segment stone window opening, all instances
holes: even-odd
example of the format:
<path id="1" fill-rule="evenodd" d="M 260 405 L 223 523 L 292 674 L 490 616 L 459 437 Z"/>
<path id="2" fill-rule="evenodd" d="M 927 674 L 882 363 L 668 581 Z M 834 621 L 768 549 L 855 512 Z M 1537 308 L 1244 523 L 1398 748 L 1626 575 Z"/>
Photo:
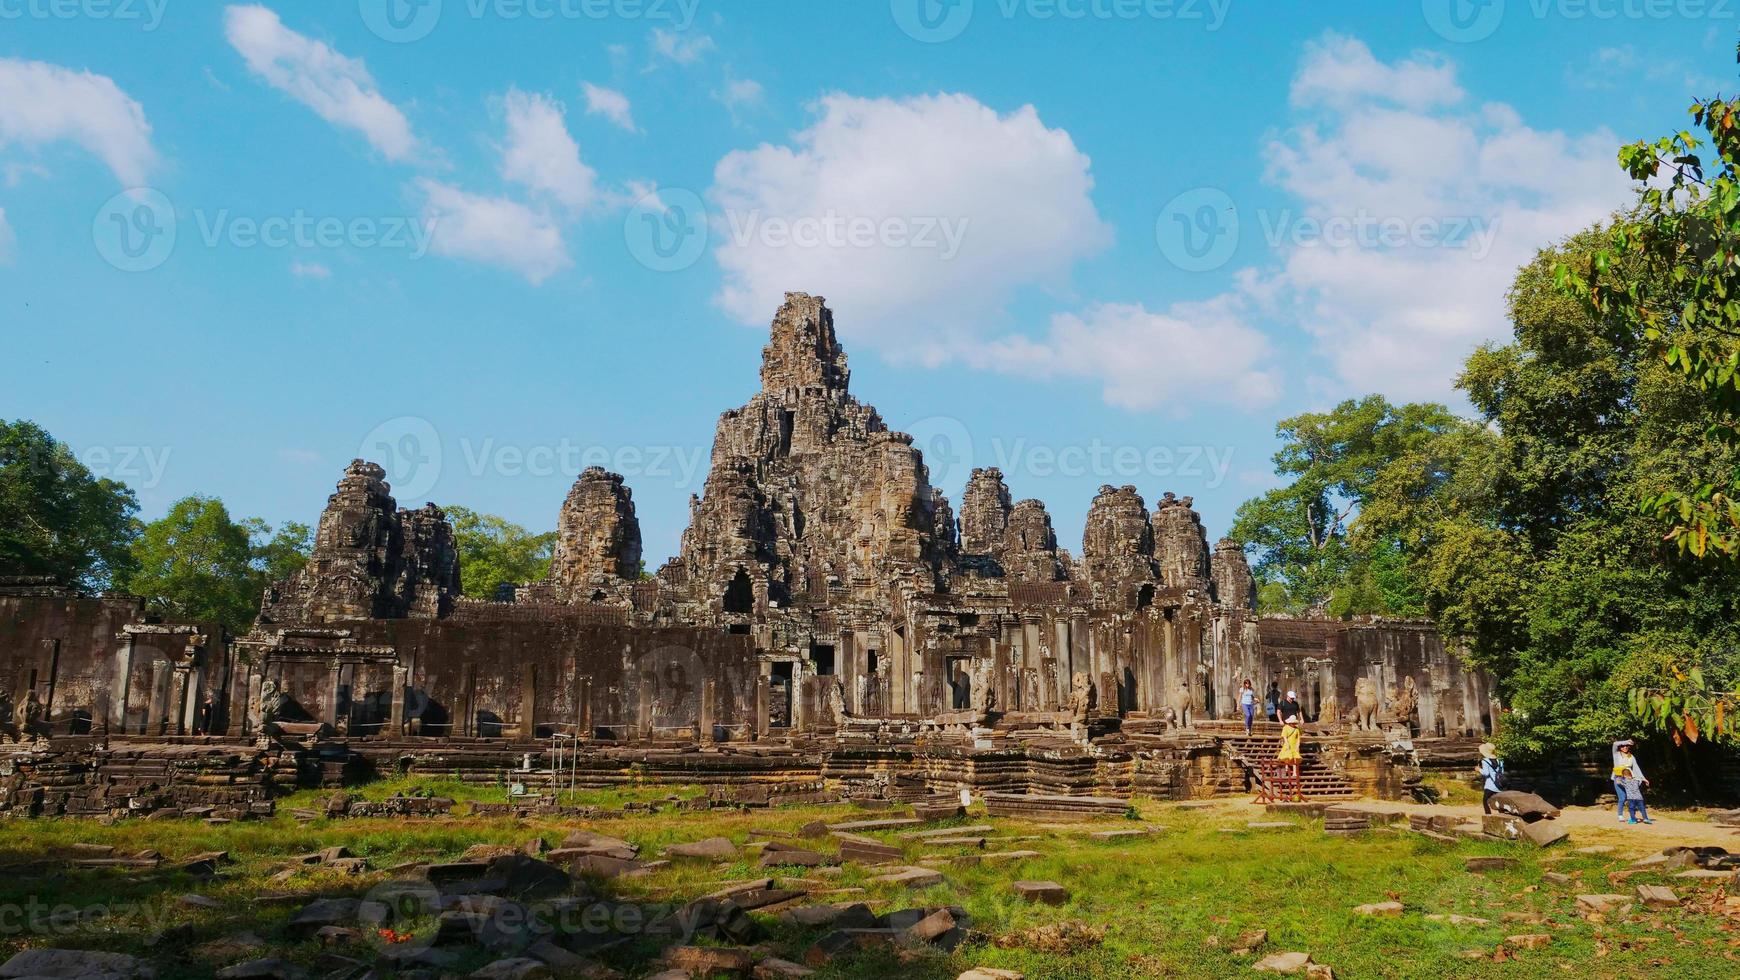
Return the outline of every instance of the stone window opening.
<path id="1" fill-rule="evenodd" d="M 811 657 L 817 676 L 833 676 L 835 672 L 836 659 L 835 648 L 831 645 L 814 645 L 811 652 Z"/>
<path id="2" fill-rule="evenodd" d="M 739 569 L 729 584 L 723 596 L 723 611 L 727 613 L 742 614 L 749 614 L 753 612 L 754 600 L 753 586 L 746 571 Z"/>
<path id="3" fill-rule="evenodd" d="M 1153 584 L 1144 584 L 1140 589 L 1137 595 L 1136 604 L 1136 608 L 1139 610 L 1147 608 L 1153 603 L 1156 593 Z"/>

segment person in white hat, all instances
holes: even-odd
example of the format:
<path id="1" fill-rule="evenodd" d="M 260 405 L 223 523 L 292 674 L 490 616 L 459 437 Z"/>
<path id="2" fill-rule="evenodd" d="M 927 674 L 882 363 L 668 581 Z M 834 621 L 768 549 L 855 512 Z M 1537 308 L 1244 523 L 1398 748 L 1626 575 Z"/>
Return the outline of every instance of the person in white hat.
<path id="1" fill-rule="evenodd" d="M 1287 690 L 1284 699 L 1277 704 L 1275 714 L 1275 721 L 1284 723 L 1289 716 L 1301 716 L 1301 711 L 1296 692 L 1292 690 Z"/>
<path id="2" fill-rule="evenodd" d="M 1504 764 L 1496 752 L 1496 746 L 1488 741 L 1478 746 L 1481 759 L 1477 770 L 1483 781 L 1483 812 L 1492 813 L 1490 799 L 1504 789 L 1505 777 Z"/>

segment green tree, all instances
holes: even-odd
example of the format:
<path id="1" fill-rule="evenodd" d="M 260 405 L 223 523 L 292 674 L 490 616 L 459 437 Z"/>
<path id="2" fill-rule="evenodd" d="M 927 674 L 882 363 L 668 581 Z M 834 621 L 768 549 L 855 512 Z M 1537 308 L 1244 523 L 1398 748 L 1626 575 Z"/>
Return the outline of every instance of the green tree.
<path id="1" fill-rule="evenodd" d="M 305 563 L 312 543 L 309 526 L 287 521 L 275 530 L 259 517 L 233 521 L 225 504 L 214 498 L 193 495 L 176 502 L 163 518 L 146 524 L 131 548 L 136 569 L 126 581 L 126 589 L 145 598 L 151 611 L 170 620 L 217 621 L 234 633 L 244 632 L 255 618 L 265 586 L 288 577 Z"/>
<path id="2" fill-rule="evenodd" d="M 1266 611 L 1300 612 L 1319 607 L 1337 615 L 1377 612 L 1406 613 L 1419 608 L 1418 595 L 1397 573 L 1402 570 L 1395 542 L 1374 540 L 1355 545 L 1350 536 L 1359 511 L 1394 460 L 1420 451 L 1429 441 L 1461 424 L 1444 406 L 1430 404 L 1392 405 L 1379 394 L 1344 402 L 1327 413 L 1306 413 L 1283 420 L 1276 428 L 1283 447 L 1274 455 L 1275 470 L 1290 482 L 1240 506 L 1230 536 L 1255 551 L 1254 571 L 1260 583 L 1259 602 Z"/>
<path id="3" fill-rule="evenodd" d="M 257 610 L 261 580 L 256 568 L 248 527 L 233 520 L 223 502 L 211 497 L 191 496 L 176 502 L 165 517 L 147 524 L 131 548 L 137 567 L 125 583 L 128 590 L 145 598 L 151 611 L 170 619 L 216 621 L 235 632 L 245 629 Z"/>
<path id="4" fill-rule="evenodd" d="M 312 548 L 312 530 L 307 524 L 290 521 L 284 522 L 275 530 L 261 518 L 248 518 L 241 523 L 251 540 L 252 562 L 265 585 L 287 579 L 305 565 Z"/>
<path id="5" fill-rule="evenodd" d="M 31 421 L 0 422 L 0 574 L 49 575 L 92 592 L 107 587 L 126 576 L 131 568 L 130 543 L 137 532 L 134 519 L 138 504 L 132 491 L 118 481 L 94 477 L 69 449 Z"/>
<path id="6" fill-rule="evenodd" d="M 555 531 L 534 534 L 519 525 L 498 516 L 479 513 L 468 508 L 456 505 L 443 508 L 454 529 L 464 592 L 473 598 L 494 599 L 503 585 L 515 585 L 542 579 L 548 575 L 556 537 Z"/>

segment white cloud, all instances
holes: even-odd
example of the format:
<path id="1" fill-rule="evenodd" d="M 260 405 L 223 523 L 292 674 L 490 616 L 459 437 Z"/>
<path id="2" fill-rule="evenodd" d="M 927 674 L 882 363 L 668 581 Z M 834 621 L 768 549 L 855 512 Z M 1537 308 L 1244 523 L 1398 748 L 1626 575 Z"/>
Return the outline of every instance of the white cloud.
<path id="1" fill-rule="evenodd" d="M 6 218 L 5 210 L 0 207 L 0 265 L 12 262 L 16 253 L 16 237 Z"/>
<path id="2" fill-rule="evenodd" d="M 1415 109 L 1461 101 L 1464 93 L 1456 83 L 1454 66 L 1441 57 L 1423 52 L 1389 66 L 1377 60 L 1368 47 L 1357 39 L 1330 32 L 1306 44 L 1304 59 L 1291 87 L 1291 99 L 1295 105 L 1341 105 L 1368 99 L 1381 99 Z"/>
<path id="3" fill-rule="evenodd" d="M 125 187 L 143 186 L 158 156 L 151 144 L 151 128 L 139 103 L 122 91 L 110 77 L 36 61 L 0 57 L 0 150 L 15 144 L 31 152 L 56 142 L 70 142 L 101 159 Z"/>
<path id="4" fill-rule="evenodd" d="M 1277 395 L 1281 381 L 1271 361 L 1272 350 L 1267 336 L 1247 322 L 1248 302 L 1232 294 L 1206 302 L 1178 304 L 1160 313 L 1138 304 L 1098 303 L 1081 312 L 1054 315 L 1047 336 L 1039 340 L 1014 335 L 963 349 L 961 358 L 971 365 L 1038 379 L 1081 378 L 1100 383 L 1107 403 L 1135 411 L 1192 403 L 1217 403 L 1248 408 L 1270 403 Z"/>
<path id="5" fill-rule="evenodd" d="M 814 123 L 786 145 L 732 152 L 717 163 L 711 196 L 717 259 L 725 274 L 718 301 L 734 317 L 749 324 L 764 324 L 789 289 L 825 294 L 840 313 L 841 330 L 857 343 L 938 363 L 987 330 L 1011 295 L 1023 286 L 1063 284 L 1074 261 L 1106 245 L 1111 236 L 1091 200 L 1090 162 L 1064 130 L 1046 128 L 1031 105 L 1003 115 L 962 94 L 903 99 L 865 99 L 836 94 L 821 99 Z M 811 245 L 782 241 L 781 231 L 815 236 Z M 845 224 L 870 229 L 869 237 L 846 235 Z"/>
<path id="6" fill-rule="evenodd" d="M 507 135 L 502 148 L 501 174 L 504 178 L 550 197 L 570 209 L 577 211 L 592 203 L 596 195 L 596 172 L 581 161 L 579 148 L 566 128 L 563 105 L 545 96 L 525 93 L 514 88 L 504 98 Z"/>
<path id="7" fill-rule="evenodd" d="M 375 148 L 389 160 L 402 161 L 412 157 L 419 143 L 402 111 L 379 93 L 376 83 L 361 60 L 346 57 L 325 44 L 284 27 L 277 14 L 263 6 L 228 6 L 225 15 L 225 36 L 253 73 L 333 124 L 361 132 Z"/>
<path id="8" fill-rule="evenodd" d="M 737 79 L 728 76 L 722 87 L 713 93 L 714 99 L 724 105 L 734 113 L 738 110 L 755 106 L 761 103 L 765 94 L 763 86 L 759 82 L 748 79 Z"/>
<path id="9" fill-rule="evenodd" d="M 331 269 L 322 263 L 297 261 L 292 263 L 291 270 L 292 275 L 298 278 L 306 278 L 322 280 L 330 279 Z"/>
<path id="10" fill-rule="evenodd" d="M 424 196 L 423 218 L 432 224 L 431 250 L 448 257 L 499 265 L 516 271 L 535 285 L 570 264 L 560 231 L 548 216 L 511 199 L 475 195 L 424 177 L 414 184 Z"/>
<path id="11" fill-rule="evenodd" d="M 1545 246 L 1602 218 L 1632 198 L 1628 181 L 1614 162 L 1618 139 L 1605 129 L 1574 135 L 1530 128 L 1508 104 L 1458 108 L 1452 67 L 1431 68 L 1429 84 L 1409 63 L 1382 65 L 1361 42 L 1333 36 L 1309 47 L 1294 91 L 1337 92 L 1335 99 L 1294 100 L 1328 107 L 1299 120 L 1268 146 L 1269 179 L 1300 202 L 1293 213 L 1242 214 L 1241 234 L 1269 234 L 1282 262 L 1272 282 L 1334 377 L 1329 387 L 1344 392 L 1380 391 L 1401 398 L 1453 398 L 1453 380 L 1467 354 L 1483 341 L 1508 339 L 1505 295 L 1517 269 Z M 1299 236 L 1292 232 L 1336 225 L 1363 230 L 1364 239 Z M 1387 239 L 1375 238 L 1382 227 L 1396 232 Z M 1385 78 L 1385 85 L 1351 80 Z"/>
<path id="12" fill-rule="evenodd" d="M 652 50 L 656 56 L 675 63 L 685 65 L 694 63 L 715 49 L 714 41 L 706 35 L 696 35 L 692 37 L 661 29 L 654 29 L 651 36 L 650 43 Z"/>
<path id="13" fill-rule="evenodd" d="M 629 99 L 621 92 L 587 82 L 582 84 L 583 93 L 587 103 L 587 114 L 592 115 L 601 115 L 620 128 L 630 132 L 638 131 L 633 118 Z"/>

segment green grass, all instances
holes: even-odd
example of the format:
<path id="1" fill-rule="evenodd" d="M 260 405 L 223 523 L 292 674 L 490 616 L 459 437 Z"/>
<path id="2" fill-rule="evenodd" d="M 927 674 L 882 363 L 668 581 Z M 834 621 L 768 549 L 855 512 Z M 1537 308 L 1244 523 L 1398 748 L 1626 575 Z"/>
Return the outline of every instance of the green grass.
<path id="1" fill-rule="evenodd" d="M 1603 876 L 1624 862 L 1557 849 L 1546 853 L 1496 841 L 1441 844 L 1402 831 L 1380 830 L 1355 838 L 1328 838 L 1316 821 L 1301 819 L 1293 831 L 1249 831 L 1250 811 L 1234 807 L 1198 811 L 1142 802 L 1142 817 L 1169 829 L 1150 837 L 1104 842 L 1089 840 L 1085 830 L 998 820 L 1001 836 L 1037 835 L 1042 839 L 1000 846 L 1043 851 L 1044 857 L 1020 864 L 945 867 L 946 884 L 914 893 L 869 883 L 876 870 L 847 866 L 832 877 L 800 868 L 783 877 L 816 879 L 820 888 L 857 888 L 877 911 L 920 905 L 961 904 L 971 913 L 977 938 L 952 954 L 862 955 L 822 970 L 823 978 L 950 978 L 976 964 L 1016 969 L 1034 980 L 1099 977 L 1217 977 L 1244 973 L 1265 952 L 1303 949 L 1344 977 L 1498 977 L 1560 973 L 1689 978 L 1735 976 L 1728 919 L 1699 907 L 1635 913 L 1624 921 L 1592 922 L 1577 915 L 1573 897 L 1580 892 L 1631 892 L 1637 884 L 1662 882 L 1689 896 L 1695 884 L 1652 873 L 1613 886 Z M 90 821 L 54 819 L 6 824 L 0 864 L 36 861 L 73 842 L 113 844 L 120 852 L 154 848 L 172 859 L 207 850 L 229 850 L 237 859 L 216 882 L 201 882 L 177 871 L 48 870 L 0 877 L 0 953 L 34 945 L 97 948 L 146 954 L 164 977 L 209 977 L 219 965 L 199 959 L 199 945 L 249 929 L 275 944 L 269 952 L 310 963 L 320 953 L 312 944 L 278 945 L 279 928 L 303 901 L 261 904 L 252 900 L 264 892 L 302 895 L 363 894 L 398 863 L 450 858 L 478 842 L 521 844 L 536 835 L 553 844 L 581 822 L 498 819 L 296 821 L 285 816 L 212 828 L 192 821 L 132 821 L 106 827 Z M 650 857 L 671 843 L 721 835 L 743 844 L 756 829 L 793 830 L 812 819 L 841 820 L 875 816 L 843 805 L 742 812 L 662 812 L 591 821 L 583 826 L 637 842 Z M 646 903 L 680 903 L 732 880 L 767 876 L 748 855 L 722 868 L 707 862 L 678 862 L 656 874 L 604 884 L 618 899 Z M 290 855 L 342 843 L 378 869 L 358 879 L 305 870 L 282 882 L 268 882 Z M 1072 921 L 1105 928 L 1104 941 L 1068 955 L 1025 948 L 1011 938 L 1039 926 Z M 1013 898 L 1010 880 L 1051 879 L 1066 885 L 1073 897 L 1062 907 L 1028 906 Z M 1504 962 L 1462 959 L 1463 950 L 1494 951 L 1508 934 L 1548 933 L 1552 944 Z M 796 959 L 818 933 L 782 926 L 770 915 L 759 915 L 777 952 Z M 657 944 L 644 942 L 613 951 L 605 960 L 631 977 L 648 972 Z M 1463 857 L 1499 853 L 1520 859 L 1513 870 L 1474 875 L 1463 870 Z M 48 934 L 46 909 L 115 909 Z M 1370 919 L 1353 914 L 1353 906 L 1391 899 L 1408 908 L 1399 919 Z M 1233 955 L 1233 938 L 1259 927 L 1269 932 L 1269 942 L 1253 955 Z M 1484 927 L 1427 922 L 1425 913 L 1457 913 L 1493 920 Z M 224 904 L 213 911 L 184 907 L 175 898 L 189 891 L 210 895 Z M 1548 868 L 1579 877 L 1573 888 L 1544 886 L 1539 875 Z M 1546 924 L 1502 923 L 1506 912 L 1544 914 Z M 24 913 L 38 908 L 38 932 L 20 931 Z M 909 858 L 965 851 L 912 846 Z M 393 792 L 390 784 L 365 791 L 372 799 Z M 489 958 L 476 952 L 463 965 L 470 969 Z M 1096 826 L 1129 827 L 1115 819 Z"/>

